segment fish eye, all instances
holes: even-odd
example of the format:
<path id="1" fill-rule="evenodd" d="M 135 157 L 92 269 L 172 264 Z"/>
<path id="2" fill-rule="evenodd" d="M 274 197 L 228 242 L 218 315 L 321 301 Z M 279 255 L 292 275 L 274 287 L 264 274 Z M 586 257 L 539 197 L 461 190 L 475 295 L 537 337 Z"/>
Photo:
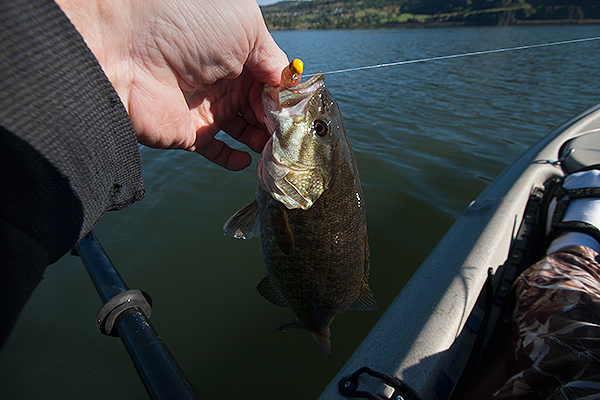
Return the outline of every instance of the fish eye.
<path id="1" fill-rule="evenodd" d="M 322 137 L 328 134 L 329 128 L 328 124 L 325 121 L 321 120 L 315 120 L 313 126 L 313 128 L 316 134 Z"/>

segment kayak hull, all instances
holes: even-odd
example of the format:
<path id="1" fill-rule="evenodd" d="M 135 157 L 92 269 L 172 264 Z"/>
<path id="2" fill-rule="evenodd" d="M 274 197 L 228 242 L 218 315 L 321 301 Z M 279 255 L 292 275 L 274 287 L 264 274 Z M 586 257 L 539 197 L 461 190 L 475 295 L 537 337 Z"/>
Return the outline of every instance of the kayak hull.
<path id="1" fill-rule="evenodd" d="M 511 247 L 523 218 L 525 208 L 533 190 L 552 178 L 564 176 L 559 160 L 561 148 L 569 139 L 600 131 L 600 108 L 599 104 L 561 126 L 524 152 L 522 156 L 505 169 L 469 206 L 457 220 L 401 291 L 365 339 L 320 396 L 320 400 L 343 399 L 338 390 L 338 382 L 364 366 L 394 376 L 412 388 L 421 399 L 437 398 L 433 388 L 448 358 L 450 348 L 460 333 L 488 277 L 488 269 L 495 271 L 506 262 Z M 362 381 L 360 390 L 390 396 L 393 390 L 376 379 Z"/>

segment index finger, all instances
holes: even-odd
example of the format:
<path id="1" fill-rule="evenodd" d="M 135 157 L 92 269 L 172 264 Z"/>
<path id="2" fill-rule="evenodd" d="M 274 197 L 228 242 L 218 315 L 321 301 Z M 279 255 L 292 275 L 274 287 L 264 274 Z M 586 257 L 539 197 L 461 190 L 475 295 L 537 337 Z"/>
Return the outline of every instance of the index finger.
<path id="1" fill-rule="evenodd" d="M 264 127 L 250 124 L 243 116 L 239 115 L 238 116 L 228 121 L 222 125 L 222 130 L 236 140 L 244 144 L 254 151 L 260 153 L 269 138 L 269 135 Z"/>
<path id="2" fill-rule="evenodd" d="M 231 171 L 239 171 L 244 169 L 250 165 L 252 161 L 252 157 L 248 153 L 239 150 L 233 149 L 223 142 L 214 138 L 205 146 L 194 151 L 210 161 L 218 165 Z"/>

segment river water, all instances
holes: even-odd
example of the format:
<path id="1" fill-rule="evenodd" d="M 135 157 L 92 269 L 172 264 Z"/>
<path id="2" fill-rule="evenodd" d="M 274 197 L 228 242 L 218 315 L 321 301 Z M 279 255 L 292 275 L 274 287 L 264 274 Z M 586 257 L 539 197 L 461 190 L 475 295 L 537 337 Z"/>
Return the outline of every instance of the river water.
<path id="1" fill-rule="evenodd" d="M 221 235 L 222 223 L 234 212 L 253 198 L 255 189 L 255 164 L 241 173 L 228 173 L 194 154 L 142 148 L 147 199 L 126 210 L 106 215 L 94 230 L 130 287 L 146 290 L 154 299 L 152 322 L 203 399 L 311 399 L 317 397 L 459 214 L 507 165 L 550 130 L 600 101 L 600 40 L 577 43 L 327 75 L 326 84 L 339 103 L 360 170 L 367 210 L 371 258 L 371 287 L 381 307 L 378 311 L 341 314 L 332 325 L 333 358 L 326 360 L 305 331 L 278 332 L 277 327 L 293 320 L 291 311 L 277 308 L 258 295 L 254 288 L 264 275 L 258 240 L 243 242 Z M 95 330 L 95 315 L 101 303 L 80 261 L 69 254 L 48 269 L 44 279 L 24 311 L 13 334 L 0 357 L 0 399 L 145 399 L 145 392 L 119 339 L 103 337 Z M 553 26 L 545 27 L 471 28 L 363 31 L 310 31 L 274 32 L 275 39 L 288 55 L 303 58 L 308 72 L 331 71 L 344 68 L 599 36 L 600 26 Z"/>

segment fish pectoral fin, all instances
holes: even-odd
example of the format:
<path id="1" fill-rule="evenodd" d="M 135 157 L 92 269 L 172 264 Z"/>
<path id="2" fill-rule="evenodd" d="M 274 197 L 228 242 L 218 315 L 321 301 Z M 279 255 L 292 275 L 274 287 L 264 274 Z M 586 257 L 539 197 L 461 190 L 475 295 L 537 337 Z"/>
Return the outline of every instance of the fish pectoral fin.
<path id="1" fill-rule="evenodd" d="M 374 296 L 369 286 L 365 285 L 361 293 L 356 300 L 348 309 L 350 311 L 369 311 L 374 310 L 378 308 L 378 304 L 374 297 Z"/>
<path id="2" fill-rule="evenodd" d="M 228 219 L 223 226 L 223 234 L 239 239 L 249 239 L 259 235 L 259 225 L 257 201 L 255 200 L 239 210 Z"/>
<path id="3" fill-rule="evenodd" d="M 287 255 L 293 254 L 295 247 L 294 240 L 290 226 L 287 210 L 284 205 L 277 201 L 274 201 L 269 210 L 274 236 L 279 247 L 282 252 Z"/>
<path id="4" fill-rule="evenodd" d="M 281 294 L 275 285 L 268 274 L 257 286 L 257 290 L 260 295 L 270 302 L 278 306 L 285 308 L 290 308 L 288 301 Z"/>

